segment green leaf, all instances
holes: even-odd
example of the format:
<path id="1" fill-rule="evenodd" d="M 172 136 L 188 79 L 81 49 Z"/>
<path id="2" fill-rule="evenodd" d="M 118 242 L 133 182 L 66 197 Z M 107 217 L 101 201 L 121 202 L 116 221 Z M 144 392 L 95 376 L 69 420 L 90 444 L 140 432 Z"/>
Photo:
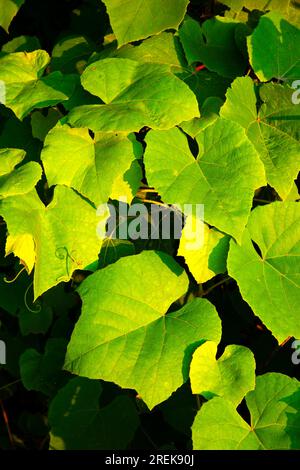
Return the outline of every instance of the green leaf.
<path id="1" fill-rule="evenodd" d="M 232 10 L 237 13 L 241 11 L 244 7 L 250 11 L 255 9 L 263 11 L 275 10 L 279 11 L 283 13 L 287 13 L 290 6 L 291 0 L 222 0 L 221 3 L 227 6 Z"/>
<path id="2" fill-rule="evenodd" d="M 0 204 L 0 213 L 4 218 L 7 224 L 9 234 L 6 245 L 6 253 L 15 252 L 30 273 L 35 262 L 34 284 L 34 298 L 36 299 L 44 292 L 62 281 L 68 281 L 71 277 L 74 270 L 83 269 L 97 258 L 102 241 L 97 235 L 96 230 L 99 219 L 96 214 L 96 210 L 72 190 L 63 186 L 58 186 L 55 190 L 54 197 L 51 203 L 45 207 L 34 191 L 25 195 L 5 198 Z M 107 219 L 107 213 L 102 217 Z"/>
<path id="3" fill-rule="evenodd" d="M 237 282 L 243 297 L 257 315 L 278 340 L 280 344 L 289 336 L 300 337 L 300 328 L 298 319 L 299 313 L 299 279 L 298 258 L 300 254 L 300 231 L 299 227 L 300 207 L 297 203 L 289 202 L 276 202 L 266 206 L 258 207 L 252 212 L 240 246 L 233 241 L 231 242 L 228 260 L 228 272 Z M 261 256 L 255 249 L 251 240 L 260 248 Z"/>
<path id="4" fill-rule="evenodd" d="M 204 224 L 202 230 L 200 227 L 201 221 L 198 221 L 199 226 L 199 230 L 196 230 L 196 221 L 190 220 L 194 217 L 191 215 L 187 217 L 185 226 L 183 230 L 177 255 L 184 257 L 190 271 L 198 283 L 204 283 L 216 275 L 226 271 L 226 262 L 229 246 L 229 237 Z"/>
<path id="5" fill-rule="evenodd" d="M 122 197 L 126 197 L 129 204 L 138 190 L 142 176 L 141 168 L 134 152 L 135 139 L 133 136 L 133 142 L 124 134 L 96 133 L 92 139 L 87 129 L 74 129 L 67 125 L 63 125 L 59 123 L 47 135 L 41 157 L 43 162 L 49 186 L 61 184 L 74 188 L 97 205 L 107 202 L 109 198 L 117 200 Z"/>
<path id="6" fill-rule="evenodd" d="M 14 170 L 10 173 L 0 176 L 0 199 L 5 198 L 10 196 L 26 194 L 32 190 L 40 179 L 42 174 L 42 168 L 38 163 L 34 162 L 30 162 Z"/>
<path id="7" fill-rule="evenodd" d="M 0 199 L 16 195 L 21 195 L 27 193 L 32 190 L 40 179 L 42 174 L 42 168 L 37 162 L 30 162 L 15 169 L 15 166 L 22 162 L 25 156 L 25 151 L 18 149 L 0 149 L 0 160 L 1 164 L 0 173 Z"/>
<path id="8" fill-rule="evenodd" d="M 198 72 L 195 71 L 191 65 L 190 69 L 189 69 L 182 73 L 178 74 L 178 75 L 190 88 L 195 94 L 202 114 L 202 109 L 207 98 L 218 97 L 223 101 L 225 100 L 225 96 L 227 89 L 230 85 L 231 79 L 226 78 L 222 77 L 216 73 L 205 69 Z"/>
<path id="9" fill-rule="evenodd" d="M 171 257 L 162 253 L 147 251 L 140 254 L 124 258 L 92 275 L 83 282 L 79 289 L 83 304 L 82 314 L 73 332 L 66 356 L 65 368 L 73 373 L 92 378 L 99 378 L 115 382 L 123 387 L 136 389 L 150 409 L 167 398 L 188 379 L 188 365 L 193 348 L 203 340 L 209 339 L 220 341 L 220 321 L 214 308 L 210 303 L 202 299 L 197 299 L 175 312 L 165 314 L 170 304 L 186 292 L 188 285 L 188 277 Z"/>
<path id="10" fill-rule="evenodd" d="M 151 127 L 155 129 L 168 129 L 181 122 L 199 116 L 198 104 L 192 91 L 179 79 L 172 74 L 167 65 L 142 63 L 127 59 L 110 58 L 98 61 L 88 66 L 82 75 L 81 79 L 83 87 L 92 94 L 101 98 L 105 104 L 81 106 L 72 110 L 69 115 L 69 123 L 75 127 L 88 127 L 94 131 L 112 132 L 119 131 L 127 132 L 138 131 L 145 126 Z"/>
<path id="11" fill-rule="evenodd" d="M 32 112 L 31 117 L 31 122 L 32 132 L 32 136 L 44 142 L 45 138 L 50 130 L 52 129 L 63 116 L 59 110 L 53 108 L 49 108 L 46 112 L 36 110 Z"/>
<path id="12" fill-rule="evenodd" d="M 211 341 L 207 341 L 194 352 L 190 368 L 190 376 L 192 392 L 203 396 L 208 399 L 212 398 L 215 395 L 225 398 L 236 406 L 241 402 L 247 392 L 255 388 L 255 360 L 252 352 L 248 349 L 242 346 L 231 345 L 227 347 L 220 358 L 216 361 L 217 348 L 217 344 Z"/>
<path id="13" fill-rule="evenodd" d="M 291 24 L 277 12 L 270 12 L 260 18 L 259 24 L 251 36 L 247 37 L 248 50 L 251 64 L 253 69 L 260 81 L 265 82 L 273 78 L 282 79 L 298 79 L 300 75 L 300 61 L 299 57 L 300 43 L 300 29 Z"/>
<path id="14" fill-rule="evenodd" d="M 99 258 L 98 268 L 103 268 L 109 265 L 114 263 L 124 256 L 128 256 L 136 254 L 135 247 L 133 243 L 127 240 L 122 240 L 111 238 L 106 238 L 103 242 L 100 253 Z"/>
<path id="15" fill-rule="evenodd" d="M 52 323 L 53 318 L 52 309 L 46 306 L 43 306 L 42 310 L 37 312 L 28 310 L 28 308 L 24 308 L 20 311 L 19 316 L 19 324 L 22 335 L 27 335 L 32 333 L 35 334 L 45 334 L 48 330 Z"/>
<path id="16" fill-rule="evenodd" d="M 25 150 L 12 148 L 10 149 L 0 149 L 0 176 L 2 176 L 6 174 L 11 173 L 18 164 L 21 163 L 24 158 L 26 154 Z"/>
<path id="17" fill-rule="evenodd" d="M 157 189 L 164 202 L 172 204 L 204 204 L 204 221 L 240 240 L 251 210 L 253 194 L 255 189 L 265 184 L 265 179 L 263 166 L 253 146 L 246 136 L 244 129 L 235 123 L 222 119 L 218 119 L 198 134 L 197 139 L 199 147 L 199 154 L 196 161 L 190 152 L 186 137 L 177 129 L 172 129 L 168 131 L 151 131 L 146 138 L 145 164 L 148 183 Z"/>
<path id="18" fill-rule="evenodd" d="M 30 279 L 26 273 L 22 272 L 18 277 L 14 283 L 8 283 L 5 281 L 6 277 L 3 273 L 0 276 L 0 307 L 12 315 L 17 315 L 20 311 L 24 311 L 26 308 L 24 301 L 24 294 L 29 286 L 30 284 Z"/>
<path id="19" fill-rule="evenodd" d="M 126 0 L 104 0 L 113 30 L 117 38 L 119 47 L 129 42 L 140 40 L 161 32 L 168 29 L 177 29 L 184 17 L 189 0 L 164 0 L 163 8 L 160 0 L 137 0 L 134 2 L 129 2 Z"/>
<path id="20" fill-rule="evenodd" d="M 19 36 L 15 38 L 14 38 L 6 43 L 4 45 L 1 50 L 3 52 L 9 53 L 20 52 L 32 52 L 36 50 L 41 48 L 40 42 L 36 36 Z"/>
<path id="21" fill-rule="evenodd" d="M 0 0 L 0 26 L 7 32 L 8 32 L 10 24 L 14 18 L 25 1 L 26 0 Z"/>
<path id="22" fill-rule="evenodd" d="M 183 52 L 182 52 L 178 37 L 171 33 L 164 32 L 162 33 L 144 40 L 139 46 L 134 46 L 129 44 L 122 47 L 110 54 L 113 57 L 125 58 L 138 61 L 139 62 L 145 62 L 165 64 L 169 65 L 174 72 L 181 71 L 185 61 Z"/>
<path id="23" fill-rule="evenodd" d="M 56 392 L 62 380 L 63 373 L 62 368 L 66 347 L 66 340 L 61 338 L 52 338 L 47 341 L 45 348 L 45 353 L 41 354 L 34 349 L 28 349 L 20 356 L 20 373 L 23 384 L 27 390 L 32 390 L 39 391 L 49 396 Z"/>
<path id="24" fill-rule="evenodd" d="M 42 78 L 43 73 L 50 61 L 50 58 L 46 51 L 40 50 L 32 52 L 18 52 L 10 54 L 0 54 L 0 81 L 4 81 L 5 89 L 4 104 L 14 112 L 19 119 L 22 119 L 35 108 L 41 108 L 57 104 L 68 99 L 72 94 L 74 87 L 74 77 L 71 75 L 67 76 L 63 76 L 61 72 L 55 72 Z"/>
<path id="25" fill-rule="evenodd" d="M 53 71 L 57 70 L 66 73 L 82 73 L 83 70 L 87 62 L 89 57 L 92 53 L 96 47 L 93 43 L 82 36 L 75 36 L 71 36 L 65 37 L 58 42 L 54 47 L 52 52 L 51 65 L 51 70 Z"/>
<path id="26" fill-rule="evenodd" d="M 284 86 L 272 83 L 260 87 L 260 97 L 263 103 L 258 113 L 257 111 L 255 87 L 250 77 L 243 77 L 235 80 L 226 95 L 227 99 L 221 110 L 221 116 L 239 123 L 245 128 L 249 138 L 255 146 L 264 165 L 268 182 L 284 200 L 291 190 L 298 173 L 300 165 L 299 120 L 300 105 L 296 105 L 292 103 L 293 89 L 288 86 Z"/>
<path id="27" fill-rule="evenodd" d="M 246 401 L 251 417 L 251 426 L 242 419 L 231 402 L 221 398 L 214 398 L 203 405 L 194 422 L 193 429 L 193 437 L 194 449 L 201 450 L 274 450 L 300 449 L 300 385 L 297 380 L 277 373 L 269 373 L 257 378 L 256 389 L 247 394 Z"/>
<path id="28" fill-rule="evenodd" d="M 139 420 L 136 407 L 130 398 L 124 395 L 119 396 L 105 406 L 99 406 L 99 399 L 103 392 L 103 385 L 98 381 L 94 381 L 83 378 L 74 378 L 63 388 L 58 393 L 50 404 L 49 415 L 49 421 L 51 429 L 50 440 L 50 449 L 55 450 L 111 450 L 115 449 L 119 451 L 126 448 L 132 439 L 139 424 Z"/>
<path id="29" fill-rule="evenodd" d="M 201 25 L 197 21 L 187 18 L 180 29 L 179 34 L 189 65 L 195 62 L 203 62 L 209 70 L 216 72 L 225 77 L 233 78 L 244 73 L 246 66 L 246 60 L 239 50 L 235 41 L 235 35 L 236 29 L 239 24 L 233 20 L 217 16 L 206 21 Z"/>

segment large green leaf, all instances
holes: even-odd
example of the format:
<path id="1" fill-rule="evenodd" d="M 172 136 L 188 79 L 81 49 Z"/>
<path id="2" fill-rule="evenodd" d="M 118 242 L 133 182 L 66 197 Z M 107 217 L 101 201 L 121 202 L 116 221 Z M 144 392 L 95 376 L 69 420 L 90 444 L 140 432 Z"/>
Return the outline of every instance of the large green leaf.
<path id="1" fill-rule="evenodd" d="M 239 50 L 235 41 L 235 32 L 239 23 L 233 20 L 220 17 L 216 17 L 206 21 L 201 25 L 196 21 L 192 19 L 186 19 L 179 31 L 180 37 L 187 59 L 190 64 L 194 62 L 203 62 L 209 70 L 216 72 L 225 77 L 233 78 L 244 73 L 246 66 L 246 60 Z"/>
<path id="2" fill-rule="evenodd" d="M 168 129 L 181 122 L 199 116 L 198 104 L 192 91 L 179 79 L 170 72 L 169 65 L 142 63 L 128 59 L 107 58 L 93 63 L 87 67 L 81 78 L 83 87 L 92 94 L 101 98 L 105 104 L 80 106 L 72 110 L 69 115 L 69 122 L 76 127 L 88 127 L 94 131 L 112 132 L 117 131 L 139 131 L 142 127 L 147 126 L 156 129 Z"/>
<path id="3" fill-rule="evenodd" d="M 25 1 L 26 0 L 0 0 L 0 25 L 7 33 L 11 22 L 18 12 L 20 8 Z"/>
<path id="4" fill-rule="evenodd" d="M 172 204 L 204 204 L 204 221 L 210 224 L 240 240 L 244 228 L 247 222 L 251 208 L 253 195 L 255 189 L 265 184 L 265 178 L 263 166 L 253 146 L 246 136 L 245 131 L 239 124 L 222 119 L 218 119 L 197 135 L 197 140 L 199 147 L 199 154 L 196 161 L 190 152 L 186 137 L 180 130 L 175 128 L 167 131 L 152 131 L 146 136 L 147 147 L 145 153 L 145 164 L 148 183 L 156 188 L 164 202 Z"/>
<path id="5" fill-rule="evenodd" d="M 217 274 L 222 273 L 226 271 L 226 262 L 229 245 L 229 237 L 214 229 L 209 227 L 203 223 L 203 229 L 200 229 L 201 221 L 198 221 L 199 225 L 199 230 L 197 231 L 196 226 L 197 221 L 190 220 L 196 217 L 191 215 L 187 217 L 185 226 L 183 229 L 177 254 L 184 257 L 190 271 L 198 283 L 204 283 L 213 277 Z"/>
<path id="6" fill-rule="evenodd" d="M 66 100 L 70 97 L 74 88 L 74 80 L 73 76 L 63 76 L 61 72 L 53 72 L 52 74 L 42 77 L 45 70 L 50 61 L 50 58 L 47 52 L 42 50 L 38 50 L 33 52 L 19 52 L 0 55 L 0 81 L 4 82 L 5 89 L 4 104 L 14 112 L 19 119 L 22 119 L 35 108 L 41 108 L 53 105 Z"/>
<path id="7" fill-rule="evenodd" d="M 264 85 L 260 88 L 260 97 L 263 103 L 258 113 L 257 110 L 255 86 L 250 77 L 243 77 L 235 80 L 226 95 L 227 99 L 221 110 L 221 116 L 239 123 L 245 128 L 249 138 L 255 146 L 264 164 L 268 183 L 275 188 L 279 195 L 284 199 L 289 195 L 300 167 L 299 116 L 300 106 L 292 103 L 293 88 L 272 83 Z"/>
<path id="8" fill-rule="evenodd" d="M 54 197 L 51 203 L 46 208 L 34 191 L 25 195 L 9 197 L 0 202 L 0 213 L 4 218 L 7 224 L 9 234 L 6 245 L 6 253 L 15 252 L 30 273 L 35 262 L 34 284 L 34 295 L 35 299 L 44 292 L 62 281 L 68 281 L 71 277 L 74 270 L 83 269 L 97 258 L 102 241 L 97 235 L 96 230 L 99 219 L 94 208 L 71 189 L 59 185 L 55 190 Z"/>
<path id="9" fill-rule="evenodd" d="M 247 37 L 248 50 L 251 64 L 260 81 L 266 82 L 273 78 L 282 79 L 298 79 L 300 75 L 300 60 L 299 56 L 300 44 L 300 29 L 291 24 L 277 12 L 270 12 L 260 18 L 259 24 L 251 36 Z"/>
<path id="10" fill-rule="evenodd" d="M 104 406 L 99 406 L 99 400 L 103 392 L 103 385 L 98 381 L 94 381 L 83 378 L 74 378 L 63 388 L 58 393 L 50 404 L 49 415 L 49 421 L 51 429 L 50 438 L 50 450 L 110 450 L 114 449 L 119 450 L 125 449 L 133 437 L 139 423 L 137 410 L 130 398 L 124 395 L 116 398 L 108 404 Z"/>
<path id="11" fill-rule="evenodd" d="M 179 265 L 169 256 L 158 252 L 143 252 L 138 255 L 123 258 L 111 265 L 93 274 L 83 282 L 78 290 L 83 302 L 83 309 L 68 346 L 65 368 L 71 372 L 91 378 L 100 378 L 117 383 L 123 387 L 136 389 L 150 408 L 168 398 L 188 377 L 188 366 L 193 347 L 208 338 L 218 342 L 220 338 L 220 321 L 214 307 L 204 299 L 197 299 L 175 312 L 165 314 L 171 303 L 184 294 L 188 286 L 188 278 Z"/>
<path id="12" fill-rule="evenodd" d="M 293 202 L 276 202 L 265 206 L 256 208 L 251 215 L 240 246 L 232 240 L 228 258 L 228 271 L 231 276 L 236 279 L 243 297 L 280 343 L 289 336 L 300 337 L 299 310 L 300 289 L 299 274 L 300 238 L 300 206 Z M 252 241 L 259 247 L 260 254 L 255 250 Z"/>
<path id="13" fill-rule="evenodd" d="M 277 373 L 270 373 L 257 378 L 256 389 L 247 394 L 246 401 L 251 417 L 251 425 L 242 419 L 231 402 L 222 398 L 214 398 L 203 405 L 194 422 L 193 429 L 193 437 L 194 449 L 205 450 L 275 450 L 300 449 L 300 385 L 297 380 Z"/>
<path id="14" fill-rule="evenodd" d="M 140 166 L 134 154 L 134 142 L 130 141 L 125 134 L 108 134 L 98 133 L 92 138 L 87 129 L 73 129 L 66 125 L 57 124 L 49 133 L 45 140 L 44 148 L 41 156 L 49 185 L 62 184 L 74 188 L 97 205 L 107 202 L 109 198 L 117 200 L 121 197 L 126 197 L 129 204 L 139 188 L 142 176 Z"/>
<path id="15" fill-rule="evenodd" d="M 225 398 L 236 406 L 241 402 L 247 392 L 255 388 L 255 360 L 252 352 L 248 349 L 242 346 L 231 345 L 227 347 L 220 358 L 216 361 L 217 348 L 217 344 L 211 341 L 207 341 L 194 352 L 190 368 L 190 374 L 191 386 L 193 393 L 200 394 L 209 399 L 216 395 Z"/>
<path id="16" fill-rule="evenodd" d="M 32 190 L 41 177 L 42 173 L 42 168 L 37 162 L 30 162 L 15 169 L 13 168 L 17 165 L 22 162 L 25 156 L 25 152 L 23 150 L 15 149 L 0 149 L 0 199 L 10 196 L 24 194 Z"/>
<path id="17" fill-rule="evenodd" d="M 113 30 L 117 38 L 119 47 L 129 42 L 136 41 L 161 32 L 167 29 L 177 29 L 184 17 L 189 0 L 164 0 L 163 6 L 160 0 L 137 0 L 133 2 L 129 0 L 104 0 Z"/>

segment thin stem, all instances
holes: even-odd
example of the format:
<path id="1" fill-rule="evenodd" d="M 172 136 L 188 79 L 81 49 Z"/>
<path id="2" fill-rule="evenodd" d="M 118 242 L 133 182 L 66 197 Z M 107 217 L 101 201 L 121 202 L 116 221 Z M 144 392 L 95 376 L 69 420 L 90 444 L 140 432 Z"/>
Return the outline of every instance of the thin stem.
<path id="1" fill-rule="evenodd" d="M 232 279 L 228 276 L 227 277 L 223 279 L 218 282 L 202 293 L 202 296 L 205 296 L 209 294 L 212 290 L 221 285 L 227 282 L 228 281 Z"/>
<path id="2" fill-rule="evenodd" d="M 17 383 L 21 382 L 21 379 L 19 379 L 17 380 L 12 382 L 4 386 L 0 387 L 0 391 L 4 390 Z"/>
<path id="3" fill-rule="evenodd" d="M 256 198 L 252 199 L 257 202 L 260 202 L 268 204 L 272 203 L 272 201 L 267 200 L 263 199 Z"/>
<path id="4" fill-rule="evenodd" d="M 4 421 L 7 431 L 9 439 L 12 448 L 13 446 L 14 448 L 14 443 L 13 436 L 11 431 L 9 422 L 8 417 L 8 416 L 4 407 L 3 401 L 1 399 L 0 401 L 0 406 L 1 408 Z"/>
<path id="5" fill-rule="evenodd" d="M 143 199 L 143 202 L 149 203 L 157 205 L 164 207 L 168 208 L 166 207 L 169 207 L 165 204 L 160 202 L 147 199 Z"/>
<path id="6" fill-rule="evenodd" d="M 158 193 L 158 191 L 154 189 L 150 188 L 140 188 L 138 192 L 154 193 Z"/>

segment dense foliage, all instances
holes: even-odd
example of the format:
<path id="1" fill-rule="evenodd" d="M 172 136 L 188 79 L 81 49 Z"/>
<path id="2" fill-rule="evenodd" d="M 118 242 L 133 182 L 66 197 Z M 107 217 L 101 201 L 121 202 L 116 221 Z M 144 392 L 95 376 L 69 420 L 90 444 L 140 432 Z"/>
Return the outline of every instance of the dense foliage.
<path id="1" fill-rule="evenodd" d="M 78 449 L 300 449 L 300 341 L 300 297 L 299 291 L 300 221 L 297 180 L 300 164 L 300 2 L 296 0 L 7 0 L 0 0 L 0 356 L 0 448 Z M 110 209 L 119 203 L 163 208 L 166 217 L 175 205 L 182 227 L 181 237 L 164 238 L 158 228 L 158 236 L 141 239 L 132 235 L 122 237 L 119 230 L 128 228 L 129 220 L 119 219 L 116 229 L 105 233 Z M 184 208 L 204 205 L 203 219 Z M 191 228 L 200 221 L 200 233 Z"/>

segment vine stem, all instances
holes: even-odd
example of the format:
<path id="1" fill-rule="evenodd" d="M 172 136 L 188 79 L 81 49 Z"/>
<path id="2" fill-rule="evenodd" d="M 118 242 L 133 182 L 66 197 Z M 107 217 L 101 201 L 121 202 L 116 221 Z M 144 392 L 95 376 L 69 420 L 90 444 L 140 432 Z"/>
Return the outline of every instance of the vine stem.
<path id="1" fill-rule="evenodd" d="M 11 431 L 9 422 L 7 413 L 6 412 L 4 405 L 2 400 L 0 400 L 0 405 L 2 413 L 2 414 L 7 431 L 9 439 L 12 448 L 13 447 L 14 449 L 14 443 L 13 436 Z"/>
<path id="2" fill-rule="evenodd" d="M 272 201 L 267 200 L 263 199 L 256 198 L 252 199 L 257 202 L 267 203 L 268 204 L 272 203 Z"/>
<path id="3" fill-rule="evenodd" d="M 208 293 L 209 293 L 214 289 L 219 286 L 225 283 L 231 279 L 228 275 L 227 277 L 221 280 L 215 284 L 205 291 L 202 292 L 201 297 L 208 295 Z"/>
<path id="4" fill-rule="evenodd" d="M 5 386 L 0 387 L 0 391 L 4 390 L 17 383 L 21 382 L 21 379 L 17 379 L 19 380 L 16 380 L 10 383 L 5 385 Z"/>

